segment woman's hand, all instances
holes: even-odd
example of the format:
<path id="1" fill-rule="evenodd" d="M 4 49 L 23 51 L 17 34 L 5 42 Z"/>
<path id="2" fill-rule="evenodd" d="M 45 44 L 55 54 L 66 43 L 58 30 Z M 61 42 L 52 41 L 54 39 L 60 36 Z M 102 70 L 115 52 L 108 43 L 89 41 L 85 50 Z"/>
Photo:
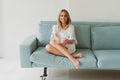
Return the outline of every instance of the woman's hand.
<path id="1" fill-rule="evenodd" d="M 59 44 L 61 43 L 59 39 L 55 39 L 55 41 L 58 45 Z"/>
<path id="2" fill-rule="evenodd" d="M 54 37 L 55 43 L 60 44 L 61 43 L 59 37 L 57 33 L 53 35 L 55 36 Z"/>
<path id="3" fill-rule="evenodd" d="M 70 40 L 66 39 L 66 41 L 65 39 L 63 43 L 64 45 L 68 44 L 72 44 L 73 42 L 73 40 Z"/>
<path id="4" fill-rule="evenodd" d="M 65 46 L 67 43 L 68 45 L 68 40 L 65 40 L 61 43 Z"/>

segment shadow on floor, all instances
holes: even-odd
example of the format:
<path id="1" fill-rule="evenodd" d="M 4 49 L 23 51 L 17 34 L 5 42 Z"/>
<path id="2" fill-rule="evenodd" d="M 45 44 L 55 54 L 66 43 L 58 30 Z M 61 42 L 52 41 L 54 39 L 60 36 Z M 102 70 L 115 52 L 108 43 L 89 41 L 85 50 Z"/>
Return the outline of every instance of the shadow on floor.
<path id="1" fill-rule="evenodd" d="M 69 80 L 120 80 L 120 70 L 85 70 L 87 69 L 83 70 L 85 69 L 81 70 L 77 70 L 73 69 L 74 70 L 69 70 Z"/>

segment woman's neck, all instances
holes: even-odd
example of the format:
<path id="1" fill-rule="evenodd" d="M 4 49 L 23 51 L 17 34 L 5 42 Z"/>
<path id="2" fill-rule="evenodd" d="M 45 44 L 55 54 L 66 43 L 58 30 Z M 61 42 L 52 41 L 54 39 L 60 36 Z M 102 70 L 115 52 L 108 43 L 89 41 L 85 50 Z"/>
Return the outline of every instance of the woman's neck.
<path id="1" fill-rule="evenodd" d="M 66 24 L 62 24 L 62 28 L 63 30 L 66 26 Z"/>

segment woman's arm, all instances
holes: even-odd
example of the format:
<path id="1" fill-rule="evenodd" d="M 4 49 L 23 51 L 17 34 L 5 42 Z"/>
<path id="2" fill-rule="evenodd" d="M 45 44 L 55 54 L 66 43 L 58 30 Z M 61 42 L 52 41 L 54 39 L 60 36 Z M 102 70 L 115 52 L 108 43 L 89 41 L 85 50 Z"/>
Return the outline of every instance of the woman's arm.
<path id="1" fill-rule="evenodd" d="M 64 44 L 73 44 L 74 40 L 70 40 L 66 39 L 63 43 Z"/>
<path id="2" fill-rule="evenodd" d="M 69 33 L 69 37 L 64 41 L 64 44 L 73 44 L 74 40 L 75 42 L 74 35 L 75 35 L 74 32 L 74 26 L 71 25 L 69 31 L 68 29 Z"/>
<path id="3" fill-rule="evenodd" d="M 60 40 L 58 35 L 59 34 L 55 33 L 53 39 L 54 37 L 55 42 L 59 44 L 60 44 Z"/>
<path id="4" fill-rule="evenodd" d="M 57 44 L 60 43 L 60 39 L 58 34 L 57 27 L 56 25 L 53 25 L 52 29 L 51 40 L 54 40 Z"/>

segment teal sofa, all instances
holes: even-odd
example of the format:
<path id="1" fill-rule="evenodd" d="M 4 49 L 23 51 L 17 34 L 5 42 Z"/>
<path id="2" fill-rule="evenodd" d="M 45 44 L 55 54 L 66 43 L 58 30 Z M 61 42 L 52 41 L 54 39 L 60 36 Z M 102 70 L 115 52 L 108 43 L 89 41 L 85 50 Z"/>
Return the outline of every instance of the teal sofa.
<path id="1" fill-rule="evenodd" d="M 80 69 L 108 69 L 119 70 L 120 68 L 120 23 L 110 22 L 72 22 L 72 23 L 75 27 L 76 38 L 77 38 L 78 43 L 76 46 L 77 49 L 75 53 L 82 52 L 84 57 L 82 58 L 77 58 L 80 62 Z M 38 67 L 46 67 L 59 68 L 63 68 L 74 69 L 74 67 L 72 63 L 67 59 L 69 58 L 53 55 L 54 54 L 49 54 L 45 49 L 45 45 L 49 43 L 52 29 L 53 24 L 54 25 L 58 23 L 55 21 L 40 21 L 40 23 L 37 29 L 38 31 L 36 35 L 32 35 L 26 38 L 20 45 L 20 55 L 21 67 L 25 68 Z"/>

